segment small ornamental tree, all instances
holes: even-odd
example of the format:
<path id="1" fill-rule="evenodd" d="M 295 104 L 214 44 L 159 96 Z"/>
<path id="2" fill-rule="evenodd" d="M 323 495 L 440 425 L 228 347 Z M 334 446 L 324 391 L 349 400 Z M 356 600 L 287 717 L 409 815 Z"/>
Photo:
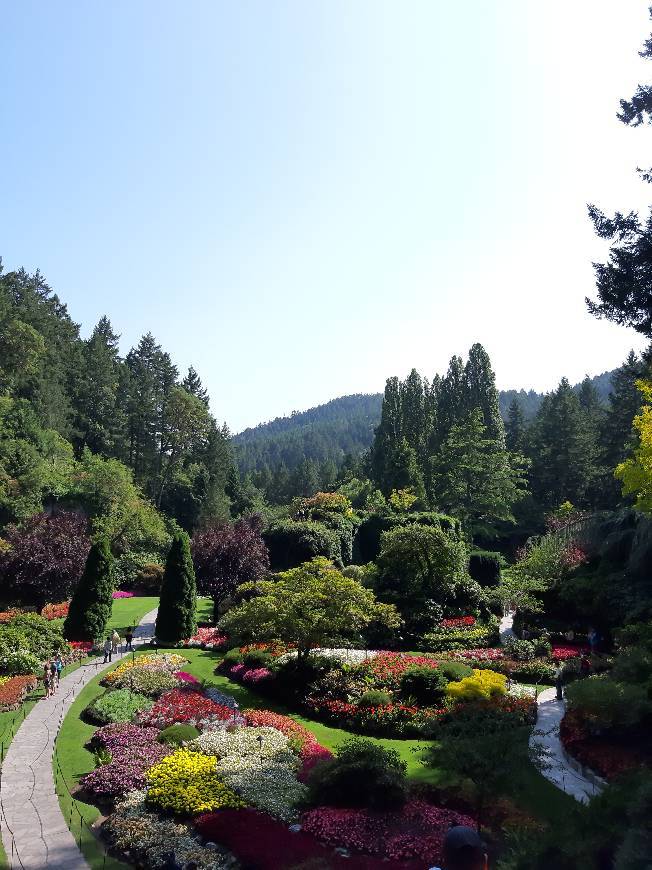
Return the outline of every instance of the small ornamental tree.
<path id="1" fill-rule="evenodd" d="M 167 559 L 161 587 L 160 600 L 156 624 L 156 636 L 158 640 L 167 643 L 176 643 L 193 635 L 196 630 L 196 583 L 188 536 L 185 532 L 178 532 L 173 538 Z"/>
<path id="2" fill-rule="evenodd" d="M 241 591 L 254 593 L 254 597 L 229 611 L 220 621 L 220 627 L 228 633 L 246 640 L 264 641 L 276 639 L 296 645 L 298 664 L 303 665 L 312 648 L 327 646 L 344 638 L 359 637 L 360 632 L 373 622 L 395 628 L 400 624 L 399 616 L 394 606 L 377 603 L 374 594 L 355 580 L 345 576 L 325 558 L 317 558 L 279 575 L 277 580 L 269 580 L 243 586 Z"/>
<path id="3" fill-rule="evenodd" d="M 64 636 L 69 640 L 89 641 L 100 640 L 103 636 L 112 611 L 112 595 L 114 588 L 114 562 L 107 539 L 102 539 L 91 547 L 81 579 L 73 595 L 64 625 Z"/>
<path id="4" fill-rule="evenodd" d="M 9 525 L 2 534 L 7 546 L 0 551 L 0 584 L 5 595 L 11 595 L 26 603 L 35 604 L 40 611 L 47 602 L 60 602 L 69 598 L 77 585 L 82 574 L 90 546 L 90 541 L 87 535 L 87 520 L 75 512 L 62 511 L 51 515 L 43 513 L 32 516 L 20 526 Z"/>
<path id="5" fill-rule="evenodd" d="M 269 569 L 269 557 L 267 548 L 261 536 L 262 523 L 258 516 L 239 518 L 235 523 L 215 525 L 195 534 L 192 543 L 192 552 L 198 587 L 200 592 L 211 596 L 214 606 L 214 622 L 218 619 L 220 606 L 225 599 L 232 595 L 241 584 L 262 579 Z"/>

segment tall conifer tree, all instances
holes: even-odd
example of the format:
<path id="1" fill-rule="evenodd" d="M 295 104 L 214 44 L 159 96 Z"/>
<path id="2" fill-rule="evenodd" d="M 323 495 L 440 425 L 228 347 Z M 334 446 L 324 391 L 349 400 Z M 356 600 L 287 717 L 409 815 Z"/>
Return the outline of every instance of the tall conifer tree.
<path id="1" fill-rule="evenodd" d="M 83 574 L 71 600 L 68 614 L 64 623 L 64 636 L 70 640 L 100 641 L 103 637 L 112 611 L 112 595 L 114 588 L 113 566 L 114 562 L 107 540 L 103 539 L 91 546 Z"/>
<path id="2" fill-rule="evenodd" d="M 196 630 L 196 583 L 188 536 L 184 531 L 174 535 L 167 559 L 161 587 L 160 600 L 156 624 L 156 636 L 158 641 L 164 643 L 177 643 L 192 636 Z"/>

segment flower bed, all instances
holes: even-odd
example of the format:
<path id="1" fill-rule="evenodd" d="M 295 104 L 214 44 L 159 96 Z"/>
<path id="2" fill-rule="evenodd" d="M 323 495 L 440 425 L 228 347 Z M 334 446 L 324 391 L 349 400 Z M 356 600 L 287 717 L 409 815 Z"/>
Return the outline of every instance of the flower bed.
<path id="1" fill-rule="evenodd" d="M 114 600 L 119 599 L 133 598 L 135 594 L 133 592 L 118 590 L 112 593 L 112 597 Z"/>
<path id="2" fill-rule="evenodd" d="M 313 834 L 321 841 L 330 845 L 365 852 L 381 859 L 400 860 L 418 859 L 432 864 L 440 860 L 444 836 L 452 825 L 476 826 L 475 820 L 469 817 L 451 810 L 436 807 L 419 800 L 411 800 L 399 811 L 379 813 L 356 809 L 322 807 L 303 813 L 302 826 L 305 831 Z"/>
<path id="3" fill-rule="evenodd" d="M 205 754 L 181 748 L 150 768 L 145 775 L 147 786 L 146 804 L 180 815 L 193 815 L 210 811 L 219 808 L 242 808 L 246 804 L 227 786 L 217 774 L 215 758 Z"/>
<path id="4" fill-rule="evenodd" d="M 374 688 L 382 688 L 392 690 L 398 689 L 401 678 L 408 668 L 422 666 L 436 668 L 438 663 L 437 659 L 428 655 L 415 655 L 404 653 L 381 651 L 374 657 L 360 664 L 360 673 L 369 675 L 373 678 Z"/>
<path id="5" fill-rule="evenodd" d="M 227 637 L 214 627 L 203 627 L 197 629 L 196 633 L 190 638 L 184 641 L 184 645 L 188 647 L 199 647 L 207 649 L 219 649 L 225 646 L 227 642 Z"/>
<path id="6" fill-rule="evenodd" d="M 619 775 L 650 764 L 651 756 L 638 746 L 626 741 L 621 742 L 608 736 L 592 735 L 582 714 L 577 711 L 571 710 L 566 713 L 560 724 L 560 739 L 565 750 L 582 765 L 587 767 L 606 779 L 610 780 Z"/>
<path id="7" fill-rule="evenodd" d="M 41 616 L 42 616 L 50 621 L 56 619 L 61 619 L 67 617 L 69 608 L 70 601 L 54 604 L 46 604 L 41 611 Z"/>
<path id="8" fill-rule="evenodd" d="M 177 723 L 186 723 L 191 724 L 201 730 L 211 725 L 229 722 L 236 725 L 240 718 L 233 708 L 216 703 L 192 687 L 174 689 L 163 694 L 153 705 L 150 709 L 145 711 L 139 716 L 140 724 L 154 726 L 161 729 Z"/>
<path id="9" fill-rule="evenodd" d="M 86 714 L 91 721 L 101 724 L 120 723 L 130 722 L 135 715 L 150 708 L 153 702 L 148 697 L 134 693 L 127 689 L 119 689 L 105 693 L 86 708 Z"/>
<path id="10" fill-rule="evenodd" d="M 551 655 L 552 660 L 566 661 L 573 658 L 577 658 L 590 653 L 590 649 L 588 645 L 582 644 L 567 644 L 560 645 L 552 644 Z"/>
<path id="11" fill-rule="evenodd" d="M 12 608 L 6 611 L 0 611 L 0 624 L 10 623 L 14 618 L 26 612 L 24 610 L 17 608 Z"/>
<path id="12" fill-rule="evenodd" d="M 445 708 L 426 708 L 398 703 L 376 706 L 361 706 L 346 701 L 309 697 L 305 702 L 310 713 L 336 725 L 360 733 L 374 735 L 382 735 L 391 734 L 403 737 L 417 737 L 422 735 L 426 726 L 431 726 L 445 713 Z"/>
<path id="13" fill-rule="evenodd" d="M 187 663 L 187 659 L 180 655 L 173 653 L 148 654 L 123 660 L 120 664 L 103 678 L 102 683 L 109 687 L 117 687 L 123 685 L 129 685 L 129 674 L 132 669 L 142 670 L 148 668 L 155 670 L 164 670 L 171 673 Z"/>
<path id="14" fill-rule="evenodd" d="M 456 617 L 442 620 L 439 624 L 439 628 L 447 630 L 451 630 L 463 628 L 472 628 L 476 623 L 476 619 L 472 616 L 465 616 L 461 617 Z"/>
<path id="15" fill-rule="evenodd" d="M 73 650 L 89 653 L 93 650 L 94 646 L 94 641 L 70 641 L 69 644 Z"/>
<path id="16" fill-rule="evenodd" d="M 505 657 L 503 650 L 496 648 L 475 648 L 477 649 L 458 650 L 447 653 L 446 658 L 453 660 L 466 661 L 474 661 L 478 662 L 483 661 L 497 661 Z"/>
<path id="17" fill-rule="evenodd" d="M 0 686 L 0 711 L 6 711 L 18 709 L 21 705 L 29 692 L 35 690 L 38 682 L 35 675 L 20 675 L 7 678 Z"/>

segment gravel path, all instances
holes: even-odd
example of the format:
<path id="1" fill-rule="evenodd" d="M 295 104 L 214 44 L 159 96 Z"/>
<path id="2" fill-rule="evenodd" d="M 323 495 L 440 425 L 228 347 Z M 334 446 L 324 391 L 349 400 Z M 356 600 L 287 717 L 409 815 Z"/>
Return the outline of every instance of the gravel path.
<path id="1" fill-rule="evenodd" d="M 103 664 L 101 658 L 81 667 L 62 679 L 56 694 L 52 698 L 40 700 L 25 719 L 15 735 L 3 763 L 0 775 L 0 825 L 3 844 L 11 870 L 42 870 L 47 867 L 56 870 L 90 870 L 69 830 L 60 808 L 53 777 L 52 763 L 55 740 L 64 717 L 81 689 L 98 674 L 112 666 Z M 135 645 L 152 638 L 157 609 L 144 616 L 134 634 Z M 123 654 L 118 654 L 113 661 L 120 659 Z"/>

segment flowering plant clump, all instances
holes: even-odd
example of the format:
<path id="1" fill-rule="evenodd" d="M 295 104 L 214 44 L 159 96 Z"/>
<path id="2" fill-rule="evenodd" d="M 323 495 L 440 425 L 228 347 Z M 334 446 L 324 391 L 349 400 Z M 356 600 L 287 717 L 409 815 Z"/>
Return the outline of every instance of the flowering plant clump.
<path id="1" fill-rule="evenodd" d="M 234 754 L 217 761 L 218 775 L 247 803 L 285 822 L 292 822 L 298 819 L 297 806 L 307 797 L 307 787 L 297 780 L 296 770 L 288 765 L 269 760 L 257 759 L 253 756 L 238 757 Z"/>
<path id="2" fill-rule="evenodd" d="M 182 748 L 163 759 L 146 773 L 147 790 L 146 803 L 180 815 L 193 815 L 221 808 L 238 808 L 247 805 L 223 781 L 217 774 L 215 757 Z"/>
<path id="3" fill-rule="evenodd" d="M 453 660 L 470 661 L 496 661 L 504 658 L 504 651 L 498 648 L 480 648 L 476 649 L 458 650 L 447 653 L 446 657 Z"/>
<path id="4" fill-rule="evenodd" d="M 300 756 L 304 760 L 325 751 L 311 732 L 299 723 L 289 717 L 266 710 L 250 709 L 242 712 L 247 725 L 254 726 L 268 726 L 281 732 L 289 738 L 291 746 L 295 747 Z"/>
<path id="5" fill-rule="evenodd" d="M 115 812 L 104 822 L 103 831 L 112 847 L 119 851 L 126 852 L 140 864 L 154 870 L 162 870 L 169 865 L 171 851 L 181 867 L 193 862 L 199 870 L 230 870 L 238 865 L 231 854 L 205 847 L 188 826 L 170 818 L 162 818 L 158 813 L 149 811 L 145 803 L 145 790 L 130 791 L 117 806 Z"/>
<path id="6" fill-rule="evenodd" d="M 156 697 L 176 687 L 180 682 L 178 678 L 165 667 L 155 667 L 151 665 L 140 667 L 136 666 L 125 670 L 115 679 L 111 681 L 110 686 L 117 688 L 127 688 L 132 691 L 152 697 Z"/>
<path id="7" fill-rule="evenodd" d="M 112 593 L 112 599 L 123 599 L 135 597 L 133 592 L 117 590 Z"/>
<path id="8" fill-rule="evenodd" d="M 91 720 L 100 724 L 130 722 L 137 713 L 147 710 L 152 706 L 152 700 L 144 695 L 131 692 L 127 689 L 119 689 L 105 693 L 93 702 L 86 710 L 87 714 Z"/>
<path id="9" fill-rule="evenodd" d="M 70 641 L 69 644 L 73 650 L 77 650 L 88 653 L 91 652 L 94 647 L 94 643 L 91 641 Z"/>
<path id="10" fill-rule="evenodd" d="M 175 653 L 164 653 L 162 654 L 148 654 L 129 658 L 123 661 L 113 670 L 106 675 L 101 682 L 108 686 L 118 686 L 124 681 L 124 686 L 129 684 L 125 677 L 131 669 L 138 668 L 138 669 L 149 668 L 156 670 L 166 670 L 170 672 L 177 670 L 183 665 L 187 663 L 187 659 Z"/>
<path id="11" fill-rule="evenodd" d="M 174 677 L 182 683 L 186 683 L 195 686 L 200 686 L 200 681 L 195 676 L 187 672 L 183 671 L 174 671 Z"/>
<path id="12" fill-rule="evenodd" d="M 0 711 L 5 711 L 17 709 L 22 704 L 28 693 L 36 688 L 37 684 L 37 678 L 33 675 L 18 675 L 18 676 L 3 678 L 3 682 L 0 686 Z"/>
<path id="13" fill-rule="evenodd" d="M 153 706 L 140 716 L 140 723 L 146 725 L 152 725 L 159 728 L 164 728 L 170 725 L 184 722 L 193 725 L 201 730 L 213 724 L 231 722 L 235 725 L 239 718 L 232 708 L 218 704 L 206 697 L 200 692 L 190 687 L 184 689 L 177 688 L 165 693 L 155 702 Z"/>
<path id="14" fill-rule="evenodd" d="M 101 727 L 95 731 L 90 742 L 92 747 L 106 749 L 112 756 L 132 747 L 148 746 L 157 741 L 158 735 L 158 729 L 149 727 L 143 727 L 130 723 L 114 723 Z"/>
<path id="15" fill-rule="evenodd" d="M 562 645 L 553 645 L 551 651 L 551 658 L 554 660 L 566 661 L 573 658 L 576 658 L 589 653 L 589 646 L 582 644 L 575 645 L 567 644 Z"/>
<path id="16" fill-rule="evenodd" d="M 12 608 L 8 610 L 0 612 L 0 624 L 9 623 L 16 617 L 24 613 L 25 611 L 19 608 Z"/>
<path id="17" fill-rule="evenodd" d="M 81 788 L 97 799 L 115 799 L 134 789 L 139 789 L 145 787 L 145 771 L 161 760 L 170 750 L 154 740 L 148 743 L 133 744 L 129 746 L 111 749 L 111 761 L 86 774 L 80 781 Z"/>
<path id="18" fill-rule="evenodd" d="M 392 690 L 398 690 L 403 673 L 409 668 L 417 666 L 437 667 L 437 659 L 428 655 L 414 655 L 403 653 L 381 651 L 375 656 L 362 663 L 357 670 L 372 677 L 376 688 L 386 688 Z"/>
<path id="19" fill-rule="evenodd" d="M 298 766 L 296 755 L 288 748 L 289 740 L 287 736 L 277 729 L 269 726 L 252 726 L 248 727 L 238 727 L 231 731 L 222 730 L 208 731 L 204 733 L 189 745 L 191 749 L 221 758 L 230 756 L 241 757 L 254 757 L 258 759 L 271 759 L 279 763 L 285 763 L 294 768 Z"/>
<path id="20" fill-rule="evenodd" d="M 473 675 L 458 681 L 450 682 L 446 688 L 447 695 L 454 700 L 465 701 L 496 698 L 506 694 L 506 686 L 507 678 L 503 675 L 490 670 L 473 669 Z"/>
<path id="21" fill-rule="evenodd" d="M 379 655 L 379 651 L 375 650 L 350 649 L 346 648 L 316 648 L 311 651 L 316 657 L 333 659 L 344 665 L 349 665 L 354 666 L 359 665 L 366 661 Z M 289 651 L 279 658 L 282 661 L 296 657 L 296 651 Z"/>
<path id="22" fill-rule="evenodd" d="M 271 677 L 271 671 L 266 668 L 262 667 L 260 668 L 248 669 L 241 674 L 241 678 L 244 683 L 255 685 Z"/>
<path id="23" fill-rule="evenodd" d="M 344 701 L 312 697 L 307 699 L 306 705 L 311 712 L 327 720 L 358 733 L 374 735 L 395 734 L 403 736 L 420 736 L 426 727 L 430 726 L 446 712 L 446 708 L 429 708 L 399 703 L 392 703 L 375 706 L 364 706 Z"/>
<path id="24" fill-rule="evenodd" d="M 472 616 L 464 616 L 460 617 L 450 618 L 441 620 L 439 624 L 439 628 L 444 629 L 449 629 L 472 628 L 476 623 L 476 619 Z"/>
<path id="25" fill-rule="evenodd" d="M 219 705 L 233 709 L 237 709 L 238 705 L 234 697 L 221 692 L 220 690 L 213 686 L 209 686 L 204 689 L 205 696 Z"/>
<path id="26" fill-rule="evenodd" d="M 295 645 L 293 644 L 284 644 L 279 641 L 271 641 L 267 642 L 259 642 L 253 643 L 240 647 L 240 652 L 244 655 L 255 650 L 259 650 L 268 653 L 271 657 L 275 658 L 283 656 L 287 651 L 293 649 Z"/>
<path id="27" fill-rule="evenodd" d="M 315 835 L 320 840 L 330 845 L 367 853 L 382 859 L 399 860 L 417 859 L 431 863 L 439 862 L 445 834 L 451 826 L 460 825 L 475 827 L 475 820 L 458 812 L 434 806 L 419 800 L 411 800 L 401 810 L 378 813 L 362 809 L 345 809 L 322 807 L 303 813 L 302 826 L 304 830 Z"/>
<path id="28" fill-rule="evenodd" d="M 223 647 L 227 642 L 227 636 L 222 633 L 215 627 L 202 627 L 197 629 L 196 633 L 191 637 L 184 641 L 184 645 L 190 647 L 203 647 L 209 649 L 218 649 Z"/>
<path id="29" fill-rule="evenodd" d="M 51 621 L 51 620 L 65 618 L 68 614 L 70 601 L 66 601 L 58 604 L 46 604 L 41 611 L 41 616 Z"/>

